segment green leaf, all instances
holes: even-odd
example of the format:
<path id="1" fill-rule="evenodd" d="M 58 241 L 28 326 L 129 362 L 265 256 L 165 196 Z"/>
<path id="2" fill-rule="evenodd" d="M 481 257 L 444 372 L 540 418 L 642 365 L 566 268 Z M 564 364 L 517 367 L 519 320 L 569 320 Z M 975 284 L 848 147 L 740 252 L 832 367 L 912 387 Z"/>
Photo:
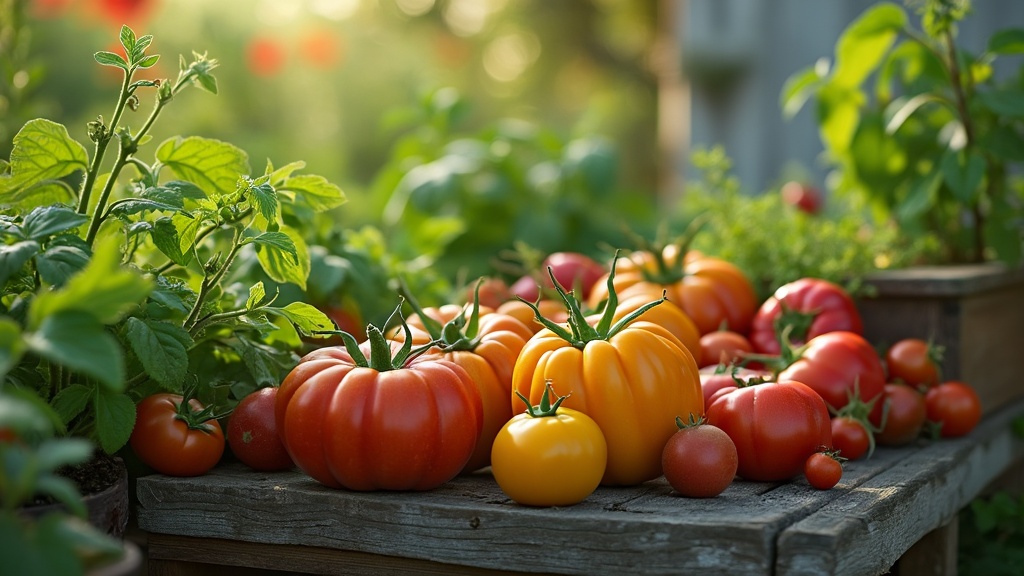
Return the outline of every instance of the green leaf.
<path id="1" fill-rule="evenodd" d="M 886 107 L 883 114 L 885 119 L 886 131 L 887 134 L 894 134 L 915 111 L 924 105 L 931 102 L 935 102 L 942 103 L 941 99 L 931 94 L 919 94 L 911 98 L 901 97 L 894 100 Z"/>
<path id="2" fill-rule="evenodd" d="M 897 216 L 899 220 L 904 221 L 911 220 L 923 214 L 935 205 L 939 188 L 942 181 L 942 172 L 937 170 L 928 175 L 917 179 L 911 185 L 910 191 L 907 196 L 897 207 Z"/>
<path id="3" fill-rule="evenodd" d="M 171 218 L 163 217 L 156 220 L 151 234 L 155 244 L 162 253 L 178 265 L 185 266 L 190 262 L 194 255 L 194 244 L 196 235 L 201 222 L 196 218 L 192 218 L 182 213 L 176 213 Z"/>
<path id="4" fill-rule="evenodd" d="M 246 310 L 251 311 L 262 303 L 266 295 L 265 288 L 263 282 L 258 282 L 250 287 L 249 294 L 246 304 Z"/>
<path id="5" fill-rule="evenodd" d="M 1004 160 L 1011 162 L 1024 162 L 1024 140 L 1018 132 L 1010 126 L 999 125 L 983 132 L 978 139 L 978 145 L 986 151 Z"/>
<path id="6" fill-rule="evenodd" d="M 277 352 L 274 348 L 250 340 L 246 338 L 239 338 L 229 344 L 238 353 L 257 386 L 275 385 L 280 383 L 275 356 Z"/>
<path id="7" fill-rule="evenodd" d="M 121 255 L 117 237 L 108 237 L 98 242 L 90 263 L 78 274 L 71 278 L 61 290 L 46 292 L 39 295 L 32 304 L 29 314 L 29 328 L 35 330 L 47 316 L 66 310 L 77 310 L 85 312 L 104 324 L 112 324 L 144 300 L 152 288 L 151 282 L 132 270 L 122 267 L 120 261 Z"/>
<path id="8" fill-rule="evenodd" d="M 345 193 L 337 186 L 331 183 L 324 177 L 317 175 L 301 175 L 288 179 L 277 191 L 282 195 L 285 191 L 297 193 L 293 200 L 297 203 L 306 205 L 316 212 L 322 212 L 344 204 L 347 200 Z"/>
<path id="9" fill-rule="evenodd" d="M 159 55 L 151 55 L 140 60 L 136 65 L 140 68 L 149 68 L 155 65 L 158 61 L 160 57 Z"/>
<path id="10" fill-rule="evenodd" d="M 321 331 L 334 330 L 335 326 L 328 316 L 312 305 L 302 302 L 293 302 L 282 308 L 268 307 L 267 312 L 281 315 L 293 323 L 302 336 L 311 336 L 314 332 Z"/>
<path id="11" fill-rule="evenodd" d="M 85 148 L 71 137 L 63 125 L 44 119 L 35 119 L 26 123 L 14 138 L 10 161 L 11 176 L 0 179 L 0 202 L 14 204 L 14 200 L 24 191 L 49 180 L 56 180 L 80 170 L 87 170 L 88 157 Z"/>
<path id="12" fill-rule="evenodd" d="M 80 384 L 73 384 L 59 391 L 53 400 L 52 405 L 54 410 L 66 425 L 85 410 L 94 392 L 94 388 Z"/>
<path id="13" fill-rule="evenodd" d="M 194 343 L 189 333 L 180 326 L 171 323 L 131 317 L 126 321 L 126 333 L 128 344 L 139 360 L 147 374 L 166 389 L 173 389 L 184 381 L 188 371 L 188 350 Z"/>
<path id="14" fill-rule="evenodd" d="M 989 38 L 988 51 L 997 54 L 1005 55 L 1012 54 L 1024 54 L 1024 29 L 1016 28 L 1012 29 L 1006 29 L 998 31 Z"/>
<path id="15" fill-rule="evenodd" d="M 0 317 L 0 381 L 3 381 L 5 375 L 18 364 L 24 353 L 26 346 L 22 339 L 20 326 L 13 320 L 7 317 Z"/>
<path id="16" fill-rule="evenodd" d="M 119 34 L 119 39 L 122 46 L 125 50 L 126 54 L 130 54 L 135 50 L 136 44 L 136 36 L 133 30 L 128 25 L 122 25 Z"/>
<path id="17" fill-rule="evenodd" d="M 823 140 L 830 149 L 843 154 L 848 150 L 854 134 L 860 121 L 860 98 L 855 91 L 848 90 L 829 84 L 823 88 L 819 94 L 818 105 L 819 129 Z"/>
<path id="18" fill-rule="evenodd" d="M 257 252 L 258 259 L 263 269 L 271 279 L 283 283 L 293 283 L 305 290 L 310 268 L 310 259 L 308 249 L 305 242 L 299 234 L 290 228 L 284 227 L 281 232 L 267 232 L 251 240 L 261 248 Z M 286 242 L 280 237 L 284 235 L 291 242 Z"/>
<path id="19" fill-rule="evenodd" d="M 49 439 L 42 442 L 36 449 L 36 456 L 40 468 L 45 471 L 54 471 L 63 466 L 81 463 L 89 459 L 93 451 L 93 446 L 88 440 L 81 438 L 62 438 L 60 439 Z"/>
<path id="20" fill-rule="evenodd" d="M 945 181 L 957 199 L 966 204 L 970 205 L 977 199 L 980 185 L 984 176 L 986 165 L 985 158 L 975 151 L 966 154 L 949 151 L 942 157 L 941 168 Z"/>
<path id="21" fill-rule="evenodd" d="M 979 91 L 976 96 L 988 109 L 998 115 L 1019 118 L 1024 117 L 1024 90 L 1004 88 L 999 90 L 985 92 Z"/>
<path id="22" fill-rule="evenodd" d="M 89 263 L 91 256 L 87 243 L 77 236 L 63 235 L 58 237 L 41 253 L 36 256 L 35 261 L 37 270 L 41 279 L 51 286 L 62 287 L 75 275 L 82 271 Z"/>
<path id="23" fill-rule="evenodd" d="M 199 187 L 190 182 L 175 180 L 163 184 L 159 186 L 147 188 L 141 195 L 142 197 L 169 204 L 178 205 L 183 208 L 185 199 L 200 200 L 208 197 Z"/>
<path id="24" fill-rule="evenodd" d="M 40 251 L 41 247 L 39 243 L 31 240 L 25 240 L 9 245 L 0 245 L 0 287 L 4 286 L 10 278 L 20 273 L 26 263 Z"/>
<path id="25" fill-rule="evenodd" d="M 239 176 L 250 174 L 250 170 L 246 153 L 232 144 L 216 140 L 197 137 L 183 138 L 179 137 L 166 140 L 160 145 L 156 155 L 158 160 L 167 166 L 182 179 L 192 182 L 208 192 L 212 190 L 225 194 L 235 191 Z"/>
<path id="26" fill-rule="evenodd" d="M 820 85 L 823 79 L 818 72 L 818 66 L 811 66 L 786 78 L 780 98 L 780 104 L 785 118 L 792 118 L 800 111 L 805 103 Z"/>
<path id="27" fill-rule="evenodd" d="M 110 206 L 109 214 L 118 218 L 122 218 L 142 212 L 153 211 L 177 211 L 181 210 L 181 206 L 144 198 L 131 198 L 118 201 Z"/>
<path id="28" fill-rule="evenodd" d="M 39 476 L 36 481 L 36 492 L 41 495 L 46 495 L 63 504 L 74 514 L 80 518 L 86 517 L 87 511 L 76 484 L 68 478 L 50 474 Z M 83 439 L 79 439 L 83 441 L 87 450 L 86 457 L 94 450 L 93 446 Z"/>
<path id="29" fill-rule="evenodd" d="M 94 404 L 96 416 L 95 425 L 95 431 L 100 446 L 106 453 L 111 454 L 122 448 L 128 441 L 135 424 L 136 416 L 135 404 L 127 395 L 106 390 L 100 390 L 94 400 Z"/>
<path id="30" fill-rule="evenodd" d="M 907 15 L 901 7 L 893 3 L 883 2 L 868 9 L 844 30 L 836 45 L 835 66 L 832 79 L 837 85 L 853 88 L 861 84 L 875 69 L 907 24 Z"/>
<path id="31" fill-rule="evenodd" d="M 25 340 L 30 350 L 47 360 L 59 364 L 96 379 L 109 388 L 117 390 L 124 387 L 124 372 L 122 351 L 116 339 L 106 331 L 101 323 L 93 316 L 83 311 L 71 310 L 61 310 L 44 317 L 35 331 L 25 334 Z"/>
<path id="32" fill-rule="evenodd" d="M 259 212 L 268 222 L 275 222 L 278 210 L 278 196 L 273 186 L 266 182 L 261 184 L 249 187 L 247 191 L 250 202 L 256 207 Z"/>
<path id="33" fill-rule="evenodd" d="M 94 54 L 94 59 L 99 63 L 105 66 L 117 67 L 127 71 L 128 68 L 128 64 L 123 57 L 115 53 L 106 51 L 99 51 Z"/>
<path id="34" fill-rule="evenodd" d="M 152 35 L 145 35 L 138 38 L 135 43 L 130 53 L 132 57 L 133 62 L 137 62 L 144 54 L 146 50 L 151 44 L 154 38 Z"/>
<path id="35" fill-rule="evenodd" d="M 268 163 L 266 173 L 269 177 L 269 183 L 277 188 L 284 183 L 287 179 L 291 178 L 292 173 L 305 167 L 306 163 L 303 161 L 295 161 L 285 165 L 278 169 L 274 169 L 272 164 L 268 158 Z"/>
<path id="36" fill-rule="evenodd" d="M 52 235 L 74 229 L 88 222 L 88 216 L 78 213 L 67 206 L 47 206 L 34 208 L 25 218 L 22 228 L 27 237 L 34 240 L 43 240 Z"/>

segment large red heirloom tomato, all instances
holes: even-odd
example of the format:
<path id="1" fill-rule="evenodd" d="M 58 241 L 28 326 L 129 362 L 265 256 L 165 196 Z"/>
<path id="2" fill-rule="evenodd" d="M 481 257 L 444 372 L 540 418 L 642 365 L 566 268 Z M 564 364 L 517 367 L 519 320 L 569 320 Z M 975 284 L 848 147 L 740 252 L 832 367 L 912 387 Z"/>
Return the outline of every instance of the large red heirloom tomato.
<path id="1" fill-rule="evenodd" d="M 787 480 L 801 473 L 809 456 L 825 448 L 832 449 L 831 423 L 828 409 L 819 395 L 806 385 L 795 381 L 781 381 L 753 385 L 729 391 L 724 390 L 717 395 L 707 410 L 707 422 L 726 432 L 736 445 L 739 459 L 738 476 L 754 481 L 778 481 Z"/>
<path id="2" fill-rule="evenodd" d="M 821 334 L 836 331 L 846 331 L 861 334 L 863 330 L 861 317 L 853 299 L 845 289 L 829 281 L 815 278 L 802 278 L 779 287 L 759 308 L 752 321 L 749 339 L 759 353 L 778 355 L 781 349 L 779 339 L 784 331 L 789 343 L 800 345 Z"/>
<path id="3" fill-rule="evenodd" d="M 391 345 L 376 328 L 371 326 L 369 340 L 360 347 L 347 337 L 346 347 L 325 347 L 307 354 L 285 379 L 279 389 L 275 412 L 279 431 L 288 452 L 299 468 L 326 486 L 360 490 L 429 490 L 446 482 L 460 473 L 472 454 L 482 429 L 482 405 L 479 391 L 464 368 L 438 356 L 410 354 L 411 339 L 392 357 Z"/>

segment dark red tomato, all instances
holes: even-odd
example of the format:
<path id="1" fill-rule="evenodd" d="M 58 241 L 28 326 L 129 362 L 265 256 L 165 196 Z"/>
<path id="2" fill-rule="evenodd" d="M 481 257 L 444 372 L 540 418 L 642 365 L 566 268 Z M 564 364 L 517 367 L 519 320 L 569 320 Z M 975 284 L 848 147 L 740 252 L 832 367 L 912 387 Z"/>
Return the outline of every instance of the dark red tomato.
<path id="1" fill-rule="evenodd" d="M 800 382 L 787 381 L 760 384 L 734 390 L 717 397 L 707 410 L 707 422 L 724 430 L 736 445 L 739 460 L 738 475 L 748 480 L 759 481 L 776 481 L 787 480 L 800 474 L 808 457 L 823 447 L 832 448 L 830 418 L 826 405 L 816 392 Z"/>
<path id="2" fill-rule="evenodd" d="M 183 417 L 183 413 L 195 414 L 203 410 L 202 404 L 193 398 L 183 409 L 183 396 L 167 393 L 158 393 L 142 400 L 136 407 L 136 422 L 129 441 L 131 447 L 140 460 L 158 472 L 173 476 L 196 476 L 204 474 L 216 465 L 222 456 L 225 446 L 225 439 L 220 425 L 215 419 L 191 424 Z"/>
<path id="3" fill-rule="evenodd" d="M 981 416 L 981 401 L 972 386 L 959 381 L 946 381 L 928 390 L 925 396 L 927 419 L 941 425 L 940 435 L 945 438 L 964 436 L 971 431 L 979 423 Z"/>
<path id="4" fill-rule="evenodd" d="M 927 418 L 924 395 L 917 390 L 907 385 L 900 383 L 890 383 L 885 385 L 886 395 L 886 402 L 888 407 L 885 421 L 880 431 L 875 434 L 876 443 L 889 446 L 899 446 L 907 444 L 915 440 L 920 434 Z"/>
<path id="5" fill-rule="evenodd" d="M 876 350 L 861 336 L 852 332 L 830 332 L 814 337 L 806 344 L 802 356 L 778 375 L 779 380 L 798 380 L 818 392 L 827 404 L 836 411 L 843 409 L 853 397 L 858 397 L 865 403 L 873 403 L 869 419 L 874 426 L 880 425 L 884 406 L 884 386 L 886 382 L 884 368 Z"/>
<path id="6" fill-rule="evenodd" d="M 846 416 L 837 416 L 832 419 L 831 427 L 833 446 L 844 457 L 849 460 L 855 460 L 869 454 L 872 446 L 872 432 L 858 419 Z"/>
<path id="7" fill-rule="evenodd" d="M 930 387 L 938 384 L 940 378 L 941 348 L 936 347 L 923 340 L 915 338 L 906 338 L 895 343 L 887 350 L 885 358 L 890 381 L 899 380 L 911 386 L 921 386 Z"/>
<path id="8" fill-rule="evenodd" d="M 270 387 L 257 390 L 244 397 L 233 410 L 227 425 L 227 442 L 232 451 L 239 460 L 253 469 L 261 471 L 278 471 L 291 469 L 294 465 L 279 436 L 275 416 L 275 405 L 278 388 Z"/>
<path id="9" fill-rule="evenodd" d="M 579 300 L 586 301 L 595 283 L 608 271 L 606 267 L 587 255 L 575 252 L 556 252 L 549 255 L 542 263 L 541 268 L 545 286 L 553 288 L 548 271 L 549 266 L 556 281 L 567 290 L 579 290 L 576 295 Z"/>
<path id="10" fill-rule="evenodd" d="M 732 482 L 738 469 L 738 456 L 736 447 L 731 438 L 722 430 L 691 415 L 691 423 L 684 424 L 681 418 L 677 418 L 677 425 L 680 429 L 670 437 L 663 451 L 662 464 L 665 477 L 674 490 L 686 497 L 697 498 L 711 498 L 721 494 Z"/>
<path id="11" fill-rule="evenodd" d="M 765 381 L 772 376 L 769 371 L 719 365 L 701 368 L 699 371 L 705 407 L 710 407 L 713 396 L 719 391 L 730 387 L 735 388 L 740 384 L 759 383 Z"/>
<path id="12" fill-rule="evenodd" d="M 829 451 L 813 453 L 805 462 L 804 473 L 810 485 L 815 488 L 821 490 L 827 490 L 832 488 L 837 485 L 842 476 L 843 470 L 842 461 Z"/>
<path id="13" fill-rule="evenodd" d="M 701 352 L 697 362 L 699 367 L 711 366 L 719 364 L 728 364 L 735 363 L 742 359 L 743 354 L 753 352 L 753 346 L 745 336 L 736 332 L 725 330 L 720 330 L 706 333 L 700 337 L 700 344 Z"/>
<path id="14" fill-rule="evenodd" d="M 808 184 L 797 181 L 789 181 L 780 188 L 780 196 L 785 203 L 809 214 L 818 214 L 821 210 L 823 202 L 821 192 L 816 188 Z"/>
<path id="15" fill-rule="evenodd" d="M 779 287 L 759 308 L 752 321 L 748 339 L 758 353 L 777 355 L 782 350 L 778 338 L 787 330 L 789 342 L 798 346 L 822 334 L 838 331 L 852 332 L 858 334 L 863 332 L 862 319 L 853 299 L 842 287 L 826 280 L 814 278 L 803 278 Z"/>

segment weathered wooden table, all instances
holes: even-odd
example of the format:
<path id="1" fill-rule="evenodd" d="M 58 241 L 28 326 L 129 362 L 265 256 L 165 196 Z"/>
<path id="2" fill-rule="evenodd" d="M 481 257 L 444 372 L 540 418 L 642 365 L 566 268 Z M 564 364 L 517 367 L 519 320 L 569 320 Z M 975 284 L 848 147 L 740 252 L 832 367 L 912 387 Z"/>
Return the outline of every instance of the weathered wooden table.
<path id="1" fill-rule="evenodd" d="M 718 498 L 701 500 L 675 496 L 663 478 L 630 488 L 600 488 L 582 504 L 564 508 L 537 509 L 519 506 L 507 499 L 487 473 L 460 478 L 428 493 L 357 493 L 325 488 L 300 472 L 257 473 L 238 465 L 223 465 L 202 477 L 183 479 L 154 475 L 138 479 L 138 525 L 148 533 L 150 575 L 227 573 L 224 565 L 316 574 L 486 574 L 498 571 L 573 574 L 681 574 L 698 570 L 703 574 L 881 574 L 899 561 L 899 574 L 955 574 L 957 513 L 998 476 L 1024 459 L 1024 442 L 1013 434 L 1011 422 L 1024 414 L 1024 400 L 987 414 L 983 423 L 966 438 L 918 443 L 906 448 L 879 448 L 871 459 L 849 462 L 840 485 L 829 491 L 814 490 L 802 479 L 780 484 L 736 481 Z"/>

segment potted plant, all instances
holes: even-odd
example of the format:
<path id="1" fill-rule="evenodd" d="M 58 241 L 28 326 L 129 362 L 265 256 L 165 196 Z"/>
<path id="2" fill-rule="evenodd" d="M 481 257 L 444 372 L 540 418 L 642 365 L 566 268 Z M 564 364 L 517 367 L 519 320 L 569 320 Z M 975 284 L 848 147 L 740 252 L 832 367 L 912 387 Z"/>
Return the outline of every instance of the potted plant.
<path id="1" fill-rule="evenodd" d="M 920 26 L 913 26 L 911 13 L 897 4 L 882 2 L 872 6 L 846 28 L 836 43 L 834 65 L 824 59 L 789 78 L 781 94 L 785 114 L 795 114 L 810 98 L 814 98 L 822 143 L 837 176 L 834 195 L 850 199 L 883 221 L 895 223 L 906 237 L 929 238 L 941 248 L 931 265 L 889 270 L 865 278 L 874 295 L 860 300 L 867 335 L 882 345 L 909 336 L 929 338 L 946 349 L 944 377 L 968 380 L 977 387 L 987 411 L 1020 394 L 1011 366 L 1024 341 L 1019 325 L 1024 319 L 1024 271 L 1021 267 L 1024 212 L 1024 185 L 1019 172 L 1024 144 L 1021 128 L 1024 105 L 1021 88 L 1024 66 L 1017 65 L 1015 75 L 1004 79 L 997 73 L 996 62 L 1024 52 L 1024 28 L 996 31 L 979 54 L 957 44 L 957 26 L 970 14 L 970 1 L 929 0 L 914 3 Z"/>
<path id="2" fill-rule="evenodd" d="M 335 327 L 323 313 L 304 302 L 276 303 L 279 285 L 292 284 L 304 289 L 311 262 L 302 233 L 304 222 L 344 202 L 343 191 L 320 176 L 299 174 L 301 161 L 252 173 L 246 153 L 230 143 L 199 137 L 175 136 L 149 147 L 151 129 L 167 107 L 192 86 L 216 95 L 215 60 L 200 54 L 180 58 L 177 79 L 139 79 L 136 74 L 155 65 L 160 56 L 147 53 L 154 39 L 123 26 L 118 37 L 125 53 L 96 52 L 94 60 L 124 73 L 111 116 L 87 124 L 91 153 L 59 123 L 40 118 L 28 121 L 15 136 L 9 162 L 0 160 L 0 387 L 17 391 L 54 414 L 59 435 L 90 439 L 98 448 L 98 457 L 115 454 L 126 445 L 136 420 L 135 403 L 154 392 L 193 389 L 203 403 L 223 406 L 259 386 L 276 385 L 297 360 L 302 337 Z M 147 115 L 130 121 L 147 93 L 154 99 Z"/>

